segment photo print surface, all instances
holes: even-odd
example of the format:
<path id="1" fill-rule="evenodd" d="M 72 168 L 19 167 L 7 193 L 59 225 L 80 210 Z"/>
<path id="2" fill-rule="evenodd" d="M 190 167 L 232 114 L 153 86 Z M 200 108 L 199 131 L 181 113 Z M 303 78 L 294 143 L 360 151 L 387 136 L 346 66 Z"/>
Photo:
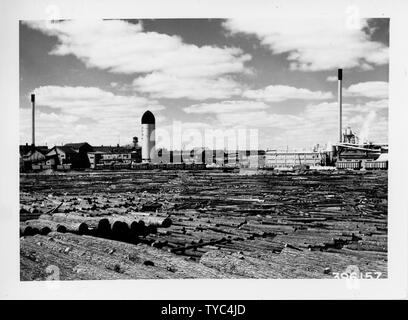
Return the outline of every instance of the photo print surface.
<path id="1" fill-rule="evenodd" d="M 20 280 L 209 279 L 284 279 L 387 278 L 388 128 L 389 19 L 362 19 L 350 24 L 346 19 L 245 19 L 22 20 L 19 24 L 20 84 Z"/>

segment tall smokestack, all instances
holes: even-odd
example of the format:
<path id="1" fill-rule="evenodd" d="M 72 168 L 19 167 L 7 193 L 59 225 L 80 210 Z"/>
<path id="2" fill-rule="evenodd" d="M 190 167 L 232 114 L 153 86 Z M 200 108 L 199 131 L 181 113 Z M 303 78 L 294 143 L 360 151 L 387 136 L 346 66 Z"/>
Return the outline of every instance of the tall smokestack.
<path id="1" fill-rule="evenodd" d="M 342 69 L 338 69 L 338 95 L 339 113 L 339 142 L 342 143 Z"/>
<path id="2" fill-rule="evenodd" d="M 35 94 L 31 94 L 32 112 L 32 146 L 35 146 Z"/>

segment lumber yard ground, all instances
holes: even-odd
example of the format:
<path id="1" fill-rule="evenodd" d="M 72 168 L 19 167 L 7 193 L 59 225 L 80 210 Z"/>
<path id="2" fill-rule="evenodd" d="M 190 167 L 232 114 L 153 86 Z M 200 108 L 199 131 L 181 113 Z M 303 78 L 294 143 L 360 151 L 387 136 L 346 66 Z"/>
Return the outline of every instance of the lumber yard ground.
<path id="1" fill-rule="evenodd" d="M 223 172 L 219 170 L 185 171 L 147 171 L 73 172 L 54 174 L 20 174 L 20 280 L 45 280 L 56 266 L 60 280 L 89 279 L 151 279 L 176 278 L 332 278 L 352 265 L 358 267 L 362 275 L 373 273 L 382 278 L 387 278 L 387 172 L 346 171 L 342 172 L 267 173 L 252 175 Z"/>

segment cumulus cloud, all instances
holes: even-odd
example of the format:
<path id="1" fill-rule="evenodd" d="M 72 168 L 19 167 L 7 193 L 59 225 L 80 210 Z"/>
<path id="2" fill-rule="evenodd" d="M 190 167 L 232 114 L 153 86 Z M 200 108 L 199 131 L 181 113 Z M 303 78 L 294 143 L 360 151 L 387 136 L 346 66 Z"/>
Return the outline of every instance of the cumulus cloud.
<path id="1" fill-rule="evenodd" d="M 367 110 L 369 111 L 374 109 L 378 111 L 381 110 L 388 111 L 389 103 L 388 99 L 381 99 L 383 100 L 370 101 L 360 106 L 361 110 L 367 111 Z"/>
<path id="2" fill-rule="evenodd" d="M 46 106 L 52 108 L 63 108 L 68 109 L 77 108 L 82 109 L 85 107 L 118 107 L 122 106 L 135 107 L 145 106 L 150 101 L 144 97 L 132 96 L 124 96 L 116 95 L 111 92 L 103 90 L 97 87 L 86 87 L 78 86 L 74 87 L 68 86 L 42 86 L 37 88 L 33 92 L 37 95 L 36 104 L 40 106 Z M 75 110 L 75 112 L 80 112 L 80 110 Z"/>
<path id="3" fill-rule="evenodd" d="M 153 98 L 169 98 L 173 99 L 178 98 L 188 98 L 194 100 L 204 100 L 209 98 L 222 99 L 241 94 L 241 85 L 235 81 L 227 77 L 212 78 L 200 77 L 182 77 L 160 72 L 156 72 L 137 78 L 133 81 L 133 85 L 136 90 L 140 92 L 150 93 Z"/>
<path id="4" fill-rule="evenodd" d="M 199 46 L 184 43 L 180 37 L 156 32 L 145 32 L 141 23 L 137 24 L 119 20 L 69 20 L 52 23 L 43 21 L 32 21 L 26 22 L 27 25 L 48 35 L 57 37 L 58 43 L 49 54 L 56 55 L 73 55 L 89 67 L 102 69 L 113 73 L 132 74 L 143 73 L 147 75 L 135 79 L 135 88 L 144 92 L 151 92 L 158 97 L 176 98 L 183 97 L 198 99 L 211 97 L 211 92 L 216 88 L 216 94 L 223 98 L 235 93 L 237 86 L 235 82 L 222 76 L 250 71 L 245 68 L 244 63 L 252 58 L 249 54 L 244 54 L 240 48 L 208 46 Z M 172 79 L 174 83 L 167 85 L 162 82 Z M 197 92 L 194 95 L 186 87 Z"/>
<path id="5" fill-rule="evenodd" d="M 223 113 L 217 114 L 217 120 L 224 126 L 242 127 L 253 128 L 274 128 L 287 129 L 287 125 L 294 126 L 298 123 L 302 121 L 301 117 L 295 115 L 285 114 L 279 114 L 268 112 L 264 110 L 260 110 L 258 111 L 241 112 L 233 113 Z"/>
<path id="6" fill-rule="evenodd" d="M 326 79 L 326 81 L 331 82 L 335 82 L 339 79 L 335 76 L 328 76 Z"/>
<path id="7" fill-rule="evenodd" d="M 313 104 L 306 106 L 305 110 L 300 116 L 305 120 L 296 126 L 298 130 L 292 127 L 291 133 L 294 139 L 299 139 L 303 141 L 307 141 L 311 144 L 316 142 L 323 143 L 330 141 L 337 141 L 338 137 L 338 122 L 339 112 L 337 102 L 324 102 L 317 104 Z M 375 101 L 370 101 L 364 104 L 357 104 L 347 103 L 343 104 L 343 129 L 349 126 L 354 130 L 361 139 L 372 141 L 386 142 L 387 138 L 388 123 L 387 104 L 383 102 L 380 109 L 379 104 Z M 375 125 L 371 120 L 367 122 L 368 118 L 373 119 L 373 114 L 376 119 Z"/>
<path id="8" fill-rule="evenodd" d="M 268 109 L 269 107 L 268 105 L 262 102 L 238 100 L 239 101 L 224 101 L 212 103 L 207 103 L 197 104 L 186 107 L 183 109 L 186 113 L 195 114 L 218 113 L 233 113 L 245 111 L 259 110 Z"/>
<path id="9" fill-rule="evenodd" d="M 303 111 L 297 114 L 277 113 L 270 108 L 257 108 L 247 109 L 243 107 L 232 112 L 230 108 L 222 109 L 223 105 L 231 106 L 234 104 L 225 102 L 218 104 L 203 104 L 193 108 L 194 113 L 211 113 L 214 118 L 212 125 L 223 129 L 253 128 L 260 129 L 262 133 L 260 139 L 267 137 L 268 144 L 262 147 L 267 148 L 282 147 L 281 143 L 285 142 L 292 147 L 300 147 L 311 146 L 317 143 L 324 144 L 330 141 L 338 141 L 338 118 L 339 114 L 337 102 L 324 102 L 306 105 Z M 350 126 L 358 135 L 362 134 L 364 140 L 386 142 L 388 126 L 387 100 L 369 101 L 363 104 L 343 103 L 343 120 L 344 128 Z M 375 117 L 375 123 L 371 120 Z"/>
<path id="10" fill-rule="evenodd" d="M 336 141 L 338 133 L 338 108 L 335 102 L 318 102 L 333 99 L 332 93 L 280 85 L 275 85 L 257 89 L 249 89 L 238 83 L 239 75 L 249 72 L 246 63 L 252 57 L 238 48 L 193 45 L 185 43 L 180 37 L 144 31 L 142 24 L 116 20 L 94 21 L 26 22 L 29 26 L 55 38 L 57 42 L 50 55 L 73 55 L 90 68 L 96 68 L 113 73 L 130 75 L 133 82 L 111 82 L 110 87 L 121 93 L 117 94 L 94 87 L 43 86 L 34 90 L 37 95 L 37 132 L 39 137 L 46 137 L 48 144 L 85 140 L 93 144 L 116 144 L 120 136 L 121 142 L 131 141 L 131 137 L 139 134 L 141 114 L 147 109 L 157 111 L 164 109 L 155 99 L 164 98 L 176 99 L 185 98 L 198 101 L 183 110 L 192 117 L 199 115 L 201 119 L 183 121 L 180 127 L 184 130 L 226 129 L 235 128 L 266 128 L 261 136 L 268 136 L 268 147 L 274 147 L 278 141 L 287 141 L 292 145 L 311 145 L 317 142 Z M 223 25 L 233 33 L 242 32 L 255 35 L 275 54 L 286 54 L 292 69 L 307 71 L 332 70 L 339 67 L 348 68 L 356 67 L 367 70 L 379 65 L 388 63 L 388 48 L 382 44 L 371 40 L 371 32 L 364 21 L 360 30 L 348 30 L 343 23 L 323 21 L 301 24 L 288 21 L 258 20 L 229 20 Z M 381 141 L 387 137 L 388 83 L 379 81 L 356 83 L 345 89 L 345 96 L 367 98 L 361 104 L 344 103 L 344 124 L 352 126 L 353 130 L 367 132 L 367 139 Z M 275 110 L 266 103 L 283 101 L 294 99 L 316 102 L 306 105 L 303 111 Z M 21 109 L 21 142 L 30 141 L 30 109 Z M 170 126 L 169 122 L 164 123 L 162 114 L 158 112 L 154 114 L 162 130 Z M 225 100 L 212 103 L 198 103 L 207 98 Z M 336 77 L 328 77 L 326 81 L 337 81 Z M 130 95 L 134 91 L 144 93 Z M 372 120 L 367 124 L 367 116 Z M 116 75 L 112 80 L 119 81 Z"/>
<path id="11" fill-rule="evenodd" d="M 57 37 L 58 43 L 50 53 L 54 55 L 74 55 L 88 66 L 107 70 L 112 72 L 129 74 L 136 73 L 144 73 L 156 71 L 165 71 L 171 74 L 183 76 L 198 76 L 203 74 L 207 76 L 215 76 L 226 73 L 242 72 L 244 68 L 243 63 L 251 58 L 237 48 L 220 48 L 212 46 L 198 46 L 184 43 L 180 37 L 153 32 L 144 32 L 141 22 L 136 24 L 120 20 L 67 20 L 53 23 L 45 21 L 27 21 L 27 25 L 48 35 Z"/>
<path id="12" fill-rule="evenodd" d="M 273 54 L 286 54 L 292 70 L 313 71 L 330 70 L 338 68 L 349 68 L 358 67 L 362 69 L 370 69 L 375 65 L 388 64 L 388 47 L 379 42 L 370 40 L 372 29 L 368 27 L 367 20 L 361 20 L 361 28 L 351 28 L 347 26 L 345 20 L 322 19 L 318 21 L 278 19 L 231 19 L 224 22 L 224 27 L 233 34 L 237 33 L 252 34 L 258 37 L 262 44 L 269 48 Z"/>
<path id="13" fill-rule="evenodd" d="M 313 91 L 303 88 L 297 88 L 289 86 L 283 85 L 271 85 L 262 89 L 256 90 L 248 90 L 243 93 L 243 96 L 247 98 L 266 101 L 271 102 L 280 102 L 286 100 L 292 99 L 313 100 L 324 100 L 332 98 L 333 96 L 331 92 Z"/>
<path id="14" fill-rule="evenodd" d="M 139 134 L 141 116 L 145 110 L 158 111 L 165 108 L 156 101 L 136 96 L 121 96 L 93 87 L 44 86 L 35 89 L 37 109 L 36 114 L 36 128 L 38 136 L 44 138 L 50 144 L 58 144 L 62 141 L 67 142 L 77 141 L 79 136 L 83 140 L 96 144 L 117 143 L 119 138 L 130 142 L 132 137 Z M 21 108 L 20 113 L 20 122 L 21 142 L 23 143 L 30 140 L 30 110 Z M 157 115 L 159 121 L 161 116 Z"/>
<path id="15" fill-rule="evenodd" d="M 360 97 L 375 98 L 384 99 L 388 98 L 388 82 L 380 81 L 369 81 L 367 82 L 363 82 L 351 85 L 344 92 L 345 96 L 355 96 Z"/>

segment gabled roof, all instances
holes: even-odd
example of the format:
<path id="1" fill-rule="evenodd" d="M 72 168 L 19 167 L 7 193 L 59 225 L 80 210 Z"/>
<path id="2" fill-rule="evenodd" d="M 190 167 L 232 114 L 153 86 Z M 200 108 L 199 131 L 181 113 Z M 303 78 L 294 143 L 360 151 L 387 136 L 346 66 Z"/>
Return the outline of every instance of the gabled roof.
<path id="1" fill-rule="evenodd" d="M 29 152 L 31 151 L 32 147 L 29 145 L 20 145 L 19 148 L 20 155 L 25 155 Z"/>
<path id="2" fill-rule="evenodd" d="M 24 158 L 28 158 L 34 156 L 34 155 L 39 156 L 44 156 L 45 158 L 45 155 L 38 150 L 36 149 L 34 150 L 32 150 L 28 152 L 28 153 L 24 155 Z"/>
<path id="3" fill-rule="evenodd" d="M 21 156 L 28 155 L 26 154 L 31 153 L 32 149 L 32 146 L 27 144 L 25 145 L 20 145 L 19 148 L 19 152 Z M 47 146 L 35 146 L 35 150 L 45 155 L 49 150 Z"/>
<path id="4" fill-rule="evenodd" d="M 72 148 L 68 146 L 56 146 L 53 148 L 51 149 L 57 148 L 62 151 L 66 154 L 77 154 L 77 152 Z"/>
<path id="5" fill-rule="evenodd" d="M 82 142 L 78 143 L 68 143 L 63 146 L 74 148 L 72 149 L 78 149 L 83 146 L 87 146 L 92 147 L 89 143 L 85 142 Z"/>

